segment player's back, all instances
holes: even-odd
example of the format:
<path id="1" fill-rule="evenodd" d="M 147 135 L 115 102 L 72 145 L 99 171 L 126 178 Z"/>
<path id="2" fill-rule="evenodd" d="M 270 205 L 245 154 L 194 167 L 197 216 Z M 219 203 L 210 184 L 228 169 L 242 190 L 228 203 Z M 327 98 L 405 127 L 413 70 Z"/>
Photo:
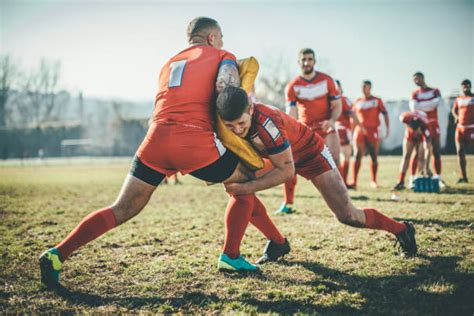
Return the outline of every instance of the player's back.
<path id="1" fill-rule="evenodd" d="M 193 46 L 184 50 L 169 60 L 161 70 L 158 86 L 158 91 L 155 101 L 155 108 L 152 120 L 160 122 L 166 121 L 183 122 L 205 128 L 212 128 L 212 107 L 215 97 L 215 84 L 220 63 L 227 61 L 235 63 L 235 57 L 231 54 L 225 51 L 209 46 Z"/>
<path id="2" fill-rule="evenodd" d="M 284 143 L 287 140 L 292 149 L 294 155 L 296 155 L 307 146 L 316 146 L 321 149 L 324 145 L 324 140 L 307 126 L 289 115 L 274 107 L 265 104 L 255 103 L 255 112 L 253 116 L 253 124 L 251 132 L 258 133 L 261 137 L 263 142 L 269 146 L 276 148 L 281 146 L 285 146 Z"/>

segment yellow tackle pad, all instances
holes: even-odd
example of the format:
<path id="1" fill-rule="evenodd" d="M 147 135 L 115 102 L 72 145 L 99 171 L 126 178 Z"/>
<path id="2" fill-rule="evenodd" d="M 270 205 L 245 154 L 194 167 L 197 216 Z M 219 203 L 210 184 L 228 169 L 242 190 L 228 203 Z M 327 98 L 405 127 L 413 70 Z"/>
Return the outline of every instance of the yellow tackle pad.
<path id="1" fill-rule="evenodd" d="M 216 130 L 218 137 L 226 148 L 230 150 L 234 153 L 244 162 L 246 166 L 253 170 L 263 169 L 264 165 L 263 160 L 249 142 L 241 138 L 228 129 L 219 115 L 217 113 L 216 118 Z M 252 91 L 254 83 L 258 73 L 259 67 L 258 61 L 253 57 L 238 60 L 239 73 L 240 75 L 241 87 L 249 93 Z"/>

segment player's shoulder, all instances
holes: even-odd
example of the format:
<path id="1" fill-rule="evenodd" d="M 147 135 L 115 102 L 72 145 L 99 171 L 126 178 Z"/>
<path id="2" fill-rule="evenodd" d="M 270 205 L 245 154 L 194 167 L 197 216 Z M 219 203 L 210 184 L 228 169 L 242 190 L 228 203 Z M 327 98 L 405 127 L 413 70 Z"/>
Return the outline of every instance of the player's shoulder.
<path id="1" fill-rule="evenodd" d="M 288 82 L 287 87 L 290 87 L 295 85 L 300 84 L 305 82 L 302 77 L 298 75 Z"/>
<path id="2" fill-rule="evenodd" d="M 255 117 L 259 122 L 263 122 L 264 121 L 268 118 L 273 118 L 280 117 L 282 112 L 277 108 L 273 106 L 258 102 L 254 104 Z"/>

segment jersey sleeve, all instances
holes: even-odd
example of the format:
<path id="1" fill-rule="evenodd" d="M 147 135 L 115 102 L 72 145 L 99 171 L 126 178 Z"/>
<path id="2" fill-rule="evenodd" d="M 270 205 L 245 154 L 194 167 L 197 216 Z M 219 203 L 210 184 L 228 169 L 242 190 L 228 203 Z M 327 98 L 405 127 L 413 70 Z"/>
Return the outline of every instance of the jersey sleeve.
<path id="1" fill-rule="evenodd" d="M 274 118 L 267 117 L 259 127 L 259 135 L 265 147 L 266 151 L 268 155 L 274 155 L 284 151 L 285 150 L 290 147 L 290 145 L 285 127 L 284 128 L 283 120 L 279 116 L 272 117 Z"/>
<path id="2" fill-rule="evenodd" d="M 295 83 L 291 82 L 287 84 L 285 91 L 286 96 L 287 106 L 296 106 L 297 102 L 297 99 L 296 94 L 294 90 L 294 84 Z"/>
<path id="3" fill-rule="evenodd" d="M 233 64 L 238 68 L 236 56 L 231 53 L 227 51 L 223 50 L 221 50 L 221 61 L 220 66 L 224 64 Z"/>
<path id="4" fill-rule="evenodd" d="M 329 98 L 331 101 L 340 99 L 341 96 L 336 84 L 333 78 L 329 77 L 328 84 L 328 92 Z"/>

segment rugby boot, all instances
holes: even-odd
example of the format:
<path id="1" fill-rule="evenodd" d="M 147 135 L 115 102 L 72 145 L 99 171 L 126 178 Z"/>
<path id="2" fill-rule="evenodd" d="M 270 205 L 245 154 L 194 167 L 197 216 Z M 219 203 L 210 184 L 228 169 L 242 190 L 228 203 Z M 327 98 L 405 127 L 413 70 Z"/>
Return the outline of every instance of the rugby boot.
<path id="1" fill-rule="evenodd" d="M 254 265 L 250 263 L 242 256 L 240 256 L 234 259 L 232 259 L 226 255 L 227 254 L 222 253 L 219 258 L 217 267 L 219 271 L 241 271 L 239 272 L 248 271 L 255 271 L 259 270 L 258 266 Z"/>
<path id="2" fill-rule="evenodd" d="M 277 244 L 276 242 L 269 240 L 266 245 L 264 249 L 263 256 L 259 258 L 256 262 L 256 264 L 262 264 L 264 263 L 277 261 L 280 258 L 284 257 L 284 255 L 288 254 L 291 250 L 288 240 L 285 237 L 285 240 L 283 244 Z"/>
<path id="3" fill-rule="evenodd" d="M 283 203 L 278 210 L 275 211 L 275 214 L 291 214 L 297 211 L 293 204 L 287 204 Z"/>
<path id="4" fill-rule="evenodd" d="M 396 237 L 399 244 L 402 250 L 403 255 L 407 257 L 411 257 L 416 255 L 417 253 L 417 245 L 415 237 L 415 229 L 412 223 L 404 221 L 403 223 L 406 225 L 406 229 L 398 234 L 396 234 Z"/>
<path id="5" fill-rule="evenodd" d="M 43 253 L 40 257 L 39 261 L 41 280 L 41 285 L 49 289 L 52 289 L 60 287 L 59 279 L 60 277 L 60 271 L 62 267 L 62 263 L 59 257 L 59 251 L 55 248 L 51 248 Z"/>

